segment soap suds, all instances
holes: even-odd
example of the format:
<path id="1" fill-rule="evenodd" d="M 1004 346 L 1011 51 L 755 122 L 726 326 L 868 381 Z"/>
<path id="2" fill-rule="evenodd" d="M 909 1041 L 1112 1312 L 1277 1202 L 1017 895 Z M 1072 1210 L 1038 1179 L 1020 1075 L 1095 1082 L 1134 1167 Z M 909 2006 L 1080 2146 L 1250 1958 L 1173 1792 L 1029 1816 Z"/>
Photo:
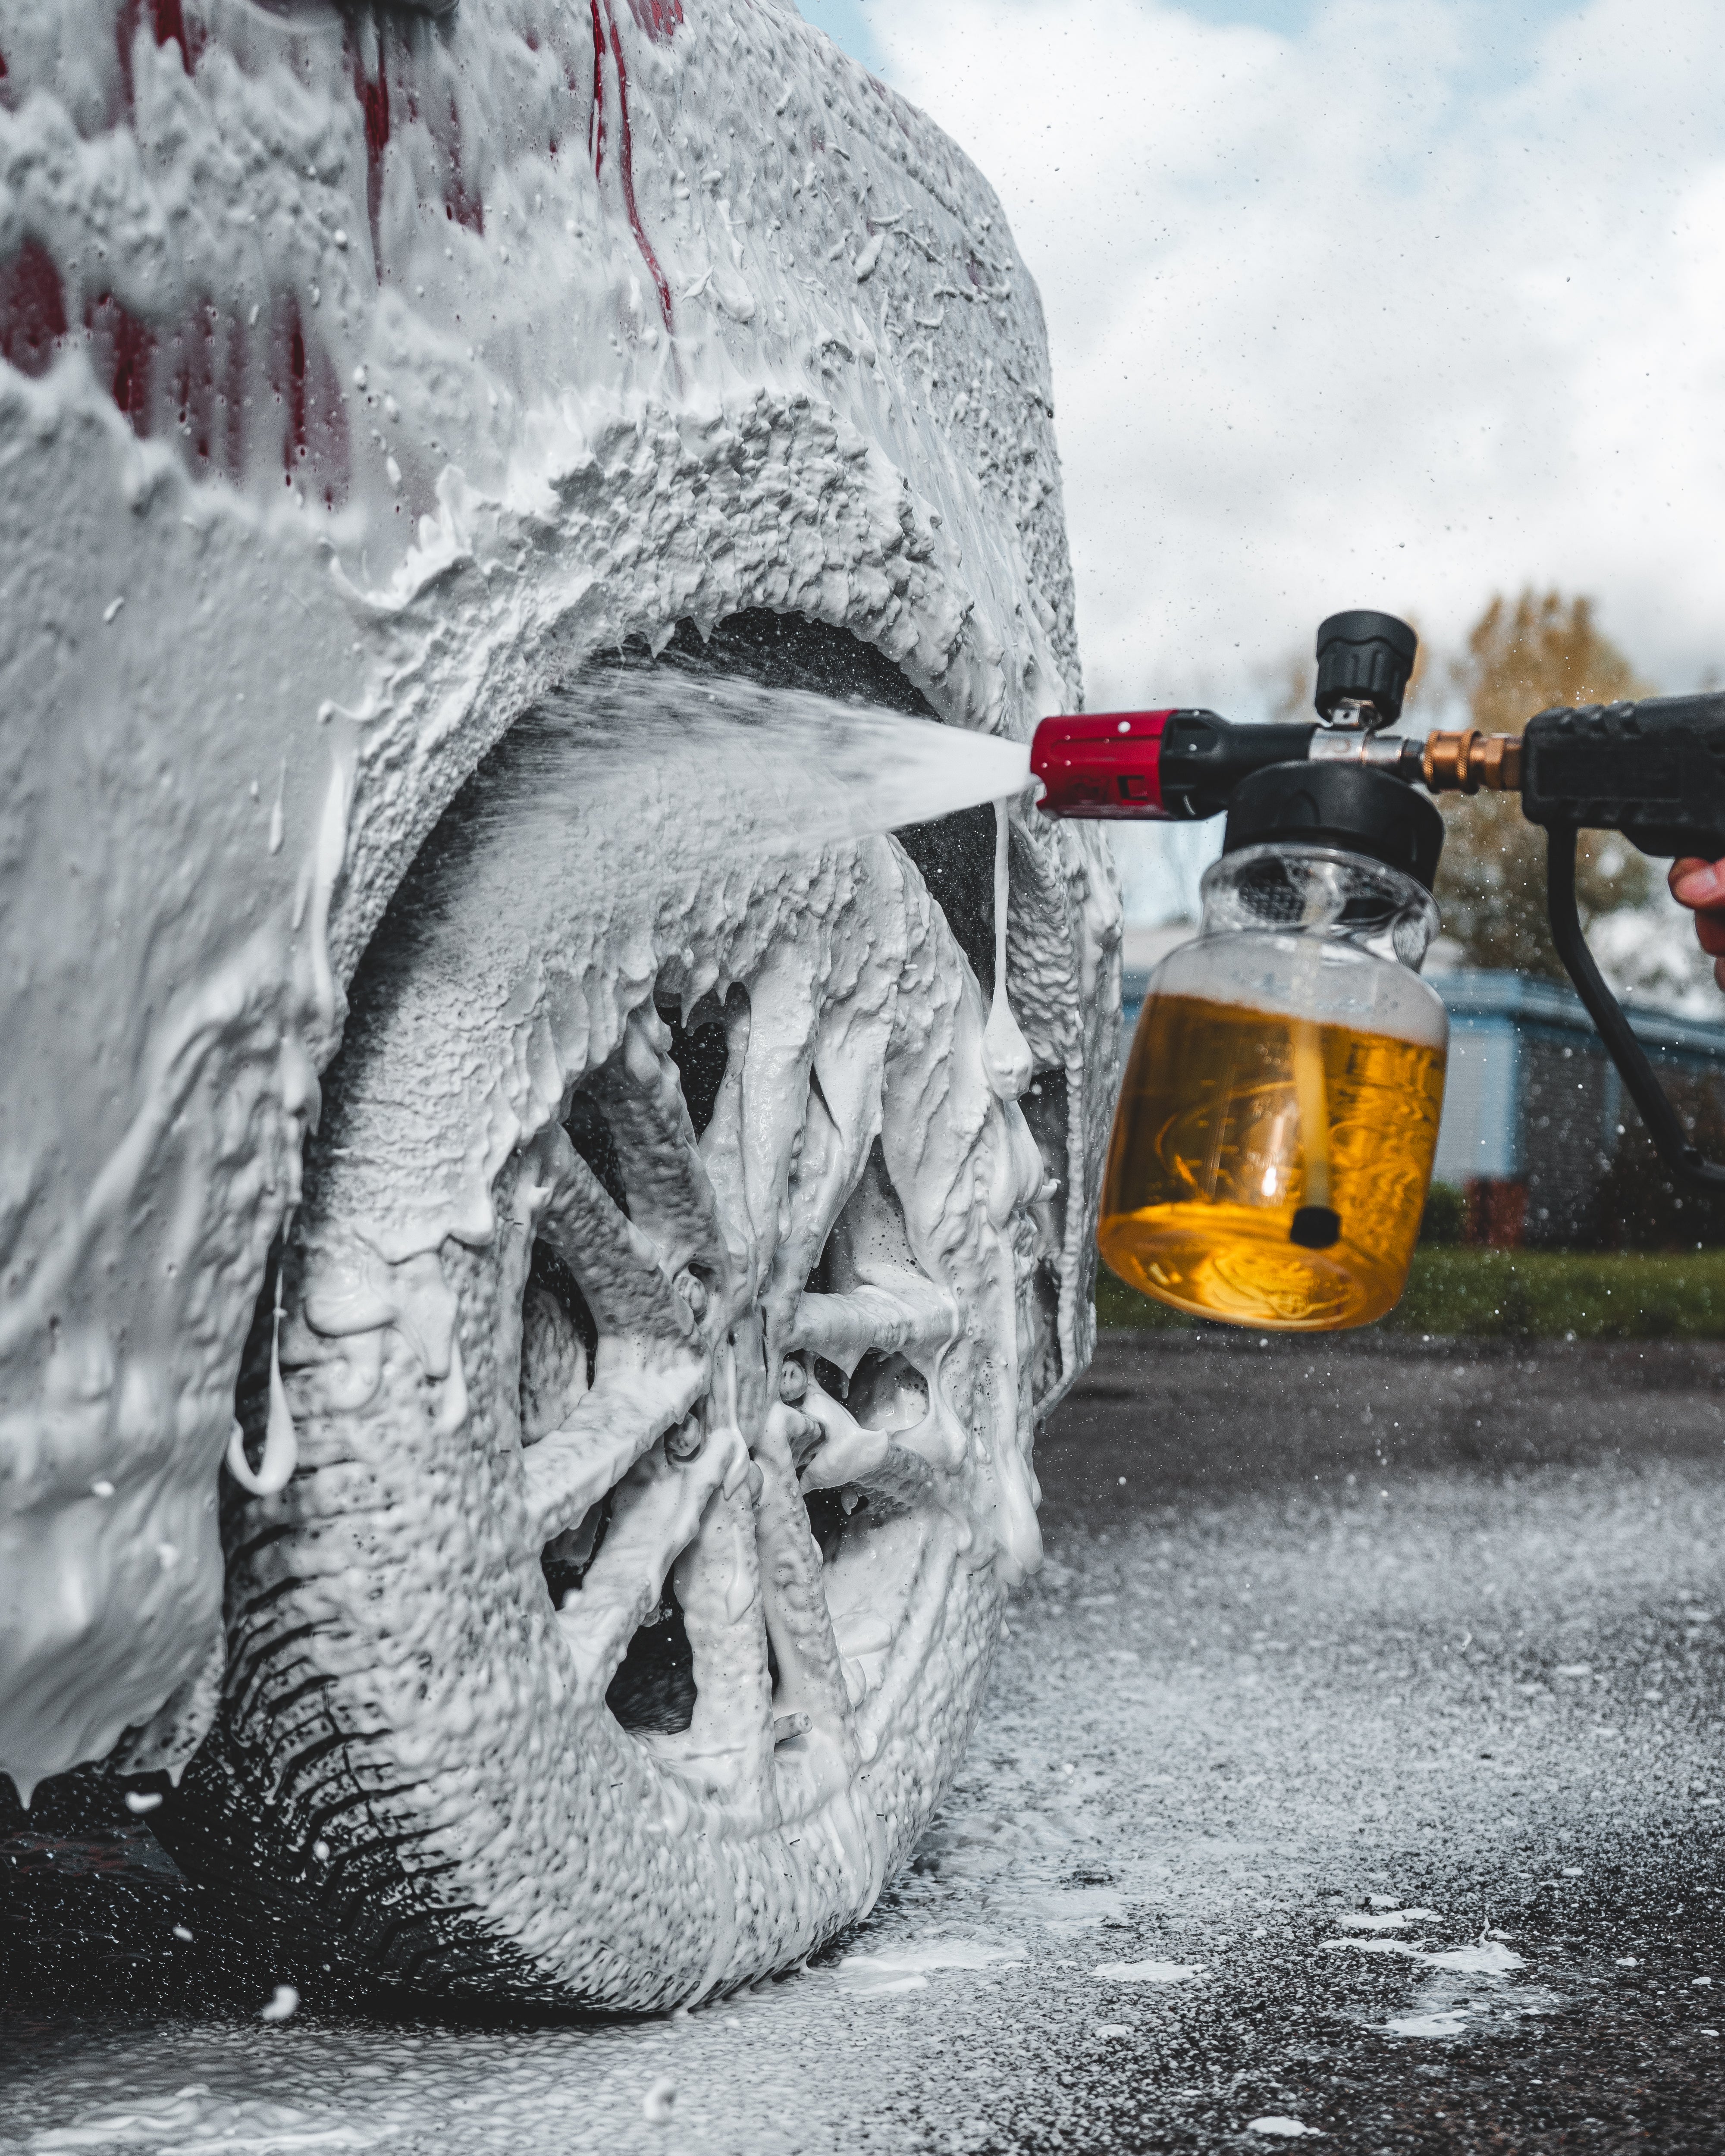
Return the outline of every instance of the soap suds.
<path id="1" fill-rule="evenodd" d="M 929 1974 L 948 1969 L 976 1972 L 1017 1965 L 1026 1958 L 1024 1948 L 1014 1943 L 1003 1944 L 957 1938 L 942 1938 L 864 1955 L 846 1955 L 838 1963 L 837 1975 L 843 1988 L 865 1995 L 892 1994 L 927 1988 Z"/>
<path id="2" fill-rule="evenodd" d="M 1372 1913 L 1356 1912 L 1344 1912 L 1335 1920 L 1346 1928 L 1353 1931 L 1381 1933 L 1405 1928 L 1414 1924 L 1440 1921 L 1438 1912 L 1427 1907 L 1381 1909 Z"/>
<path id="3" fill-rule="evenodd" d="M 1399 1956 L 1430 1968 L 1491 1974 L 1502 1974 L 1525 1965 L 1523 1958 L 1500 1940 L 1485 1939 L 1464 1947 L 1436 1952 L 1428 1951 L 1403 1941 L 1381 1938 L 1351 1938 L 1321 1942 L 1319 1951 L 1351 1950 L 1359 1953 Z"/>
<path id="4" fill-rule="evenodd" d="M 1009 822 L 1005 801 L 996 798 L 993 910 L 995 947 L 993 991 L 984 1038 L 984 1053 L 991 1087 L 1000 1099 L 1019 1100 L 1029 1085 L 1034 1065 L 1029 1048 L 1011 1009 L 1008 993 L 1008 952 L 1009 906 Z"/>
<path id="5" fill-rule="evenodd" d="M 228 1471 L 254 1496 L 272 1496 L 285 1487 L 298 1462 L 297 1440 L 282 1381 L 280 1353 L 283 1311 L 280 1270 L 278 1266 L 272 1324 L 268 1384 L 268 1404 L 264 1452 L 257 1471 L 253 1471 L 246 1456 L 244 1432 L 236 1421 L 224 1460 Z"/>
<path id="6" fill-rule="evenodd" d="M 1410 2039 L 1443 2039 L 1465 2033 L 1470 2017 L 1470 2011 L 1466 2007 L 1393 2017 L 1383 2025 L 1388 2033 Z"/>
<path id="7" fill-rule="evenodd" d="M 314 2149 L 367 2148 L 381 2136 L 336 2116 L 263 2098 L 226 2097 L 213 2093 L 208 2084 L 189 2084 L 171 2096 L 113 2103 L 85 2112 L 74 2123 L 36 2133 L 25 2145 L 31 2156 L 61 2156 L 61 2152 L 154 2148 L 182 2156 L 265 2156 L 265 2152 Z"/>

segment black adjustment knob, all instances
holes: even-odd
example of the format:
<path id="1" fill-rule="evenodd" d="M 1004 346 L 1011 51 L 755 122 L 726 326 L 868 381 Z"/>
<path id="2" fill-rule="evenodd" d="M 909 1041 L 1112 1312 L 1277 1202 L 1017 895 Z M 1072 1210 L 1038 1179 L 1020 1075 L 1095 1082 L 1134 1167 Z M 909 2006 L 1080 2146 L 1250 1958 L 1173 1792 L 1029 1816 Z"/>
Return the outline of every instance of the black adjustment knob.
<path id="1" fill-rule="evenodd" d="M 1392 724 L 1400 715 L 1404 691 L 1412 672 L 1418 644 L 1416 632 L 1396 618 L 1376 611 L 1358 610 L 1334 614 L 1321 624 L 1317 638 L 1317 672 L 1314 702 L 1318 713 L 1327 721 L 1345 699 L 1370 704 L 1381 724 Z"/>

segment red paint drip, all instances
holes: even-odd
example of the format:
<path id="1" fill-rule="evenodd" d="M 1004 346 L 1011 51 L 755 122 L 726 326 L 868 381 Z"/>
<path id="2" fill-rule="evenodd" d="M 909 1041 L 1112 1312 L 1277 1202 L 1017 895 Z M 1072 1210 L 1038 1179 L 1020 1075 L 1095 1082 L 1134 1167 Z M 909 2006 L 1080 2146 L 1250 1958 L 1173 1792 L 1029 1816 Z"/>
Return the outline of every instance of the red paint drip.
<path id="1" fill-rule="evenodd" d="M 0 265 L 0 356 L 25 375 L 40 377 L 52 363 L 57 346 L 67 331 L 63 287 L 57 266 L 40 242 L 28 239 L 19 251 Z"/>
<path id="2" fill-rule="evenodd" d="M 228 443 L 228 470 L 237 480 L 244 473 L 247 449 L 247 413 L 251 401 L 248 396 L 248 340 L 239 333 L 237 323 L 229 323 L 226 393 Z"/>
<path id="3" fill-rule="evenodd" d="M 589 148 L 596 176 L 602 171 L 605 139 L 603 72 L 604 43 L 599 9 L 599 0 L 590 0 L 593 34 L 593 89 L 589 127 Z"/>
<path id="4" fill-rule="evenodd" d="M 182 0 L 151 0 L 152 28 L 158 47 L 172 41 L 178 44 L 184 68 L 188 75 L 193 71 L 202 40 L 189 39 L 183 16 Z"/>
<path id="5" fill-rule="evenodd" d="M 151 31 L 158 47 L 172 41 L 179 46 L 183 69 L 188 76 L 193 72 L 203 38 L 187 30 L 181 0 L 150 0 Z M 116 18 L 116 34 L 121 77 L 124 109 L 129 117 L 134 110 L 136 94 L 132 57 L 134 43 L 143 18 L 144 0 L 122 0 Z"/>
<path id="6" fill-rule="evenodd" d="M 54 259 L 33 238 L 0 263 L 0 358 L 27 376 L 39 377 L 53 365 L 58 352 L 75 341 L 86 350 L 92 371 L 139 436 L 172 441 L 185 465 L 198 477 L 218 473 L 238 483 L 273 478 L 277 454 L 286 484 L 302 483 L 333 508 L 347 497 L 352 469 L 347 407 L 334 359 L 305 329 L 297 299 L 289 293 L 274 300 L 268 327 L 253 331 L 244 316 L 205 296 L 176 324 L 154 325 L 135 316 L 112 292 L 104 291 L 86 304 L 81 322 L 69 326 L 64 285 Z M 278 437 L 260 420 L 271 394 L 281 421 Z"/>
<path id="7" fill-rule="evenodd" d="M 141 0 L 123 0 L 116 19 L 116 38 L 121 81 L 122 105 L 128 118 L 135 108 L 135 85 L 132 58 L 133 46 L 141 14 Z"/>
<path id="8" fill-rule="evenodd" d="M 468 191 L 462 168 L 462 139 L 459 111 L 452 94 L 449 107 L 448 139 L 444 147 L 449 167 L 444 196 L 445 218 L 483 237 L 485 228 L 483 201 L 479 192 Z"/>
<path id="9" fill-rule="evenodd" d="M 186 326 L 167 340 L 167 347 L 176 355 L 171 385 L 173 412 L 181 436 L 202 472 L 218 471 L 237 480 L 244 478 L 246 447 L 246 339 L 237 321 L 223 315 L 213 301 L 200 304 Z"/>
<path id="10" fill-rule="evenodd" d="M 630 11 L 637 24 L 653 42 L 670 43 L 675 28 L 685 20 L 680 0 L 629 0 Z"/>
<path id="11" fill-rule="evenodd" d="M 652 278 L 666 328 L 670 330 L 672 322 L 671 298 L 669 285 L 644 231 L 637 205 L 633 177 L 632 139 L 626 66 L 615 19 L 609 0 L 604 0 L 609 23 L 609 42 L 618 74 L 621 159 L 620 177 L 627 216 L 639 251 Z M 597 172 L 603 147 L 602 134 L 594 156 Z M 600 72 L 596 67 L 596 114 Z M 597 31 L 598 0 L 593 0 Z"/>
<path id="12" fill-rule="evenodd" d="M 106 377 L 114 403 L 141 437 L 150 434 L 150 401 L 151 365 L 157 341 L 151 330 L 131 314 L 111 293 L 103 293 L 85 308 L 85 321 L 93 367 L 99 379 Z"/>
<path id="13" fill-rule="evenodd" d="M 382 266 L 379 253 L 379 226 L 383 157 L 391 134 L 389 90 L 383 44 L 383 30 L 380 22 L 377 30 L 377 81 L 368 80 L 357 44 L 353 48 L 352 63 L 356 93 L 362 110 L 367 157 L 367 207 L 375 271 L 381 283 Z"/>
<path id="14" fill-rule="evenodd" d="M 300 480 L 321 490 L 326 506 L 332 507 L 346 495 L 351 468 L 347 409 L 333 363 L 325 349 L 308 341 L 296 296 L 288 293 L 278 301 L 271 316 L 270 382 L 285 420 L 281 439 L 281 465 L 285 485 Z"/>
<path id="15" fill-rule="evenodd" d="M 305 384 L 306 354 L 302 326 L 295 302 L 291 307 L 289 327 L 289 388 L 290 434 L 285 449 L 285 464 L 290 470 L 295 459 L 302 460 L 308 455 Z"/>

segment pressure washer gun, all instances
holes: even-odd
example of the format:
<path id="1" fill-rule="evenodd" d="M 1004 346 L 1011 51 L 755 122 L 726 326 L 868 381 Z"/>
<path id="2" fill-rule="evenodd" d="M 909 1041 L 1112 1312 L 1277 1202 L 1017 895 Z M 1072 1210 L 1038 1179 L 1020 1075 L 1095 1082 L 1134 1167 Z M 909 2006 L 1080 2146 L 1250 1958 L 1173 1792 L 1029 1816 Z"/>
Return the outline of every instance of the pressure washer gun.
<path id="1" fill-rule="evenodd" d="M 1362 610 L 1331 616 L 1317 632 L 1317 723 L 1234 724 L 1208 711 L 1183 708 L 1050 717 L 1037 728 L 1030 754 L 1045 814 L 1112 820 L 1227 820 L 1222 858 L 1204 875 L 1203 927 L 1152 975 L 1117 1106 L 1098 1235 L 1103 1257 L 1129 1283 L 1183 1311 L 1253 1326 L 1319 1330 L 1368 1322 L 1393 1306 L 1404 1284 L 1429 1184 L 1442 1098 L 1448 1016 L 1418 970 L 1439 923 L 1431 894 L 1445 828 L 1430 793 L 1518 793 L 1523 815 L 1548 833 L 1548 908 L 1556 948 L 1674 1180 L 1692 1192 L 1725 1191 L 1725 1169 L 1695 1147 L 1587 947 L 1576 908 L 1576 857 L 1581 830 L 1615 831 L 1647 855 L 1725 856 L 1725 694 L 1545 710 L 1516 737 L 1468 730 L 1394 734 L 1418 645 L 1414 630 L 1389 615 Z"/>

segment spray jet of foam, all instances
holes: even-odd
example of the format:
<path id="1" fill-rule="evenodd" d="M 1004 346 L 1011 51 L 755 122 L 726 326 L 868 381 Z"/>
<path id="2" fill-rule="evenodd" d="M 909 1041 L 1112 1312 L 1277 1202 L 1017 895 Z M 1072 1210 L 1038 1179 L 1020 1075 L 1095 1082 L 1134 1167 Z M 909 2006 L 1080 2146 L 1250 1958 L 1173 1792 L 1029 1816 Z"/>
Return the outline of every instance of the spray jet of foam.
<path id="1" fill-rule="evenodd" d="M 1016 1100 L 1031 1080 L 1032 1055 L 1007 1003 L 1008 801 L 1032 785 L 1029 746 L 803 690 L 771 687 L 680 665 L 627 665 L 589 670 L 547 697 L 504 738 L 405 884 L 397 905 L 403 929 L 459 849 L 487 829 L 505 834 L 510 860 L 555 874 L 560 862 L 602 880 L 614 907 L 634 886 L 646 906 L 667 872 L 695 883 L 712 866 L 743 860 L 807 855 L 994 803 L 995 979 L 982 1047 L 988 1083 L 1002 1099 Z"/>
<path id="2" fill-rule="evenodd" d="M 670 665 L 591 670 L 549 695 L 530 724 L 537 742 L 589 801 L 610 800 L 634 819 L 661 793 L 668 779 L 681 803 L 704 804 L 710 813 L 678 818 L 683 841 L 705 855 L 816 851 L 831 844 L 893 831 L 1021 793 L 1031 784 L 1028 745 L 801 690 L 773 687 Z"/>

